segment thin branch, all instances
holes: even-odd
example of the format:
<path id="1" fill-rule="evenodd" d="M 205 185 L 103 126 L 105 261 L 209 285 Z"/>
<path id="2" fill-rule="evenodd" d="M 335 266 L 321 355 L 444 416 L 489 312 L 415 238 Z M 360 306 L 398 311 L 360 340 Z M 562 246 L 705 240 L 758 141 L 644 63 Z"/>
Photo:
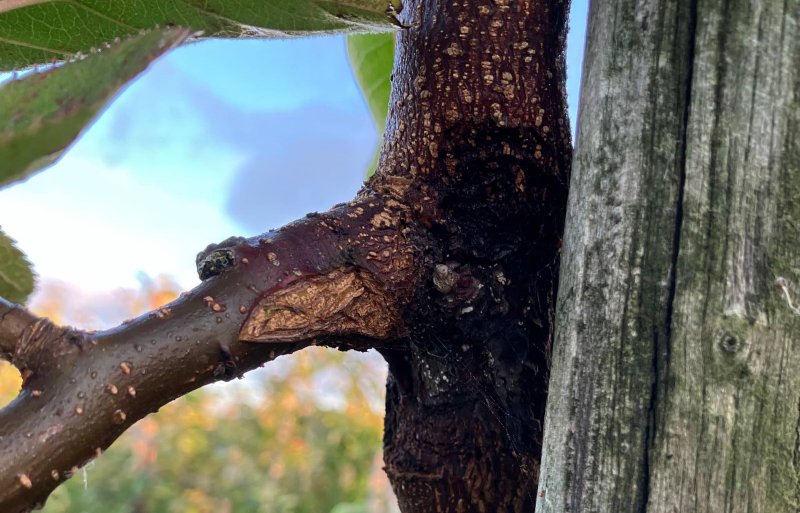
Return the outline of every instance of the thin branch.
<path id="1" fill-rule="evenodd" d="M 173 399 L 206 384 L 220 380 L 229 380 L 282 355 L 316 344 L 365 348 L 384 345 L 404 332 L 400 313 L 419 273 L 416 246 L 408 241 L 407 211 L 394 200 L 391 207 L 379 197 L 365 194 L 350 204 L 340 206 L 325 214 L 315 214 L 272 233 L 248 240 L 233 239 L 209 248 L 198 258 L 198 269 L 207 280 L 169 305 L 106 332 L 88 333 L 56 326 L 6 302 L 0 303 L 0 348 L 24 374 L 22 393 L 0 413 L 0 511 L 11 513 L 26 511 L 41 504 L 54 488 L 103 451 L 132 424 Z"/>
<path id="2" fill-rule="evenodd" d="M 0 358 L 10 361 L 17 348 L 18 342 L 25 330 L 31 326 L 36 322 L 37 318 L 25 309 L 19 306 L 8 302 L 0 297 Z"/>

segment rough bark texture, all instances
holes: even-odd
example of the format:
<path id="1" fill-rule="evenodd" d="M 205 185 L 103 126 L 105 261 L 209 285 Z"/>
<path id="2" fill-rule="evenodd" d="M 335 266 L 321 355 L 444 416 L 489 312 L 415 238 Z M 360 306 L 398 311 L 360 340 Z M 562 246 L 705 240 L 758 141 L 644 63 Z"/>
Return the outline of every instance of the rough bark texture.
<path id="1" fill-rule="evenodd" d="M 575 160 L 564 243 L 556 336 L 537 512 L 800 512 L 800 263 L 800 65 L 799 1 L 598 1 L 591 5 Z"/>
<path id="2" fill-rule="evenodd" d="M 390 112 L 378 172 L 353 201 L 250 240 L 234 238 L 207 249 L 196 262 L 203 284 L 172 304 L 106 333 L 84 333 L 57 327 L 7 303 L 0 303 L 0 354 L 23 371 L 22 394 L 0 413 L 0 512 L 22 512 L 42 502 L 56 485 L 102 451 L 132 423 L 174 398 L 211 381 L 232 378 L 275 357 L 316 343 L 347 349 L 379 348 L 390 364 L 385 439 L 386 467 L 404 512 L 531 512 L 538 477 L 558 269 L 571 151 L 564 90 L 564 46 L 568 3 L 561 0 L 485 0 L 460 4 L 442 0 L 414 0 L 403 9 Z"/>
<path id="3" fill-rule="evenodd" d="M 198 269 L 205 282 L 169 305 L 107 332 L 89 333 L 59 327 L 0 300 L 0 354 L 22 371 L 23 385 L 20 395 L 0 412 L 0 512 L 17 513 L 40 505 L 54 488 L 107 448 L 126 428 L 173 399 L 212 381 L 230 380 L 263 363 L 312 344 L 359 349 L 380 346 L 405 333 L 399 313 L 415 291 L 419 253 L 402 232 L 403 209 L 364 191 L 358 198 L 327 213 L 315 214 L 281 229 L 252 239 L 232 239 L 210 247 L 198 257 Z M 272 311 L 271 322 L 261 322 L 266 310 Z M 375 301 L 376 289 L 383 300 Z"/>
<path id="4" fill-rule="evenodd" d="M 411 183 L 405 202 L 419 207 L 419 219 L 435 243 L 424 250 L 428 265 L 427 286 L 420 288 L 405 315 L 411 333 L 393 349 L 382 351 L 390 364 L 385 433 L 385 464 L 402 509 L 405 513 L 448 512 L 532 512 L 537 481 L 552 332 L 553 307 L 571 153 L 569 129 L 565 109 L 563 56 L 568 2 L 485 0 L 473 2 L 407 1 L 401 21 L 410 28 L 399 33 L 389 117 L 376 184 L 388 179 Z"/>

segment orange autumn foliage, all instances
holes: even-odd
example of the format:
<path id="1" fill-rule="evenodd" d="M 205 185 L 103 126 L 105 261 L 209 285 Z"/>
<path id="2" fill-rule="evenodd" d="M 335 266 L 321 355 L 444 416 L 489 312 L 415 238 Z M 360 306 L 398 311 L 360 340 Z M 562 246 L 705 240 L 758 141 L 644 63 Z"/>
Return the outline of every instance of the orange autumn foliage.
<path id="1" fill-rule="evenodd" d="M 312 348 L 289 358 L 281 359 L 239 381 L 209 387 L 166 405 L 161 411 L 142 420 L 114 444 L 87 472 L 87 484 L 82 483 L 81 473 L 57 490 L 44 509 L 45 513 L 98 513 L 112 510 L 131 513 L 214 512 L 326 513 L 332 511 L 383 513 L 396 511 L 388 482 L 383 476 L 380 454 L 384 369 L 380 358 Z M 96 328 L 104 322 L 117 323 L 120 319 L 103 319 L 103 312 L 76 310 L 75 304 L 99 304 L 94 297 L 84 303 L 73 301 L 79 294 L 63 284 L 46 285 L 33 301 L 33 312 L 65 322 Z M 116 302 L 127 307 L 114 310 L 118 315 L 129 317 L 160 307 L 176 298 L 180 290 L 172 280 L 163 277 L 145 281 L 139 290 L 119 290 L 108 296 L 105 305 Z M 4 362 L 0 366 L 0 401 L 7 402 L 15 397 L 21 382 L 18 371 Z M 130 504 L 130 509 L 119 509 L 119 504 Z"/>

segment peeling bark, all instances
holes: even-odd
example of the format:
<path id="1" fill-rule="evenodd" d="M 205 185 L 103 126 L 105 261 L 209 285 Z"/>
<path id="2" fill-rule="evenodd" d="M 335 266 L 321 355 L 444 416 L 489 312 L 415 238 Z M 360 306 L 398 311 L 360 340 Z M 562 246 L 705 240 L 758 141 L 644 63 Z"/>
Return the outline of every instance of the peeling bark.
<path id="1" fill-rule="evenodd" d="M 213 381 L 233 378 L 276 357 L 316 343 L 345 349 L 378 348 L 390 364 L 385 433 L 385 465 L 404 513 L 532 512 L 537 485 L 554 321 L 554 305 L 571 158 L 569 126 L 566 114 L 564 50 L 568 4 L 565 0 L 490 0 L 460 4 L 441 0 L 411 0 L 402 9 L 390 111 L 378 171 L 353 201 L 323 214 L 313 214 L 278 231 L 251 239 L 233 238 L 205 249 L 196 262 L 203 284 L 171 304 L 113 330 L 88 334 L 56 326 L 0 303 L 0 352 L 22 371 L 25 378 L 21 395 L 0 413 L 0 511 L 17 513 L 42 502 L 54 487 L 103 450 L 130 425 L 172 399 Z"/>
<path id="2" fill-rule="evenodd" d="M 210 249 L 199 265 L 213 252 L 226 251 L 231 258 L 195 289 L 170 304 L 109 331 L 89 333 L 56 326 L 8 303 L 0 303 L 0 347 L 4 356 L 21 371 L 24 379 L 20 395 L 0 413 L 0 511 L 14 513 L 39 506 L 54 488 L 103 451 L 129 426 L 173 399 L 210 382 L 233 379 L 266 362 L 312 344 L 363 349 L 391 343 L 388 335 L 405 332 L 400 318 L 386 317 L 375 323 L 374 298 L 364 303 L 368 287 L 381 290 L 382 310 L 399 312 L 415 288 L 417 251 L 401 233 L 408 228 L 400 212 L 366 191 L 356 200 L 324 214 L 312 215 L 275 232 Z M 254 317 L 263 316 L 265 303 L 291 307 L 287 298 L 303 289 L 312 291 L 332 276 L 347 277 L 344 297 L 334 309 L 316 300 L 294 308 L 316 322 L 300 325 L 294 318 L 277 315 L 269 321 L 269 336 L 251 338 L 265 344 L 246 341 Z M 375 227 L 371 221 L 380 212 L 390 212 L 392 222 Z"/>
<path id="3" fill-rule="evenodd" d="M 253 312 L 240 332 L 240 340 L 255 342 L 298 340 L 324 335 L 343 336 L 358 334 L 377 339 L 387 339 L 397 327 L 401 325 L 397 312 L 389 309 L 393 301 L 365 275 L 357 271 L 347 270 L 334 272 L 295 284 L 271 296 L 264 298 Z"/>

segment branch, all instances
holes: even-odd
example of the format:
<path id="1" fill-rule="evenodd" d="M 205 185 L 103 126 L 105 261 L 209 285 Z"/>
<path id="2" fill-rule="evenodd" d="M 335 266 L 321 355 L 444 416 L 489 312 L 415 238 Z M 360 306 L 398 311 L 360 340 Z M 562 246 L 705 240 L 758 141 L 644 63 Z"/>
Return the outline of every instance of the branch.
<path id="1" fill-rule="evenodd" d="M 98 455 L 136 421 L 183 394 L 214 381 L 229 380 L 272 359 L 315 344 L 364 349 L 386 344 L 404 333 L 400 312 L 414 291 L 419 262 L 415 244 L 409 240 L 408 211 L 399 202 L 365 191 L 354 201 L 253 239 L 232 239 L 209 248 L 198 257 L 198 269 L 204 282 L 172 303 L 108 331 L 91 333 L 58 327 L 6 302 L 0 302 L 0 352 L 23 373 L 23 387 L 18 397 L 0 412 L 0 512 L 16 513 L 40 506 L 53 489 Z"/>
<path id="2" fill-rule="evenodd" d="M 18 343 L 27 327 L 31 325 L 36 321 L 36 317 L 29 313 L 23 308 L 8 302 L 0 297 L 0 358 L 10 361 L 15 353 Z"/>

